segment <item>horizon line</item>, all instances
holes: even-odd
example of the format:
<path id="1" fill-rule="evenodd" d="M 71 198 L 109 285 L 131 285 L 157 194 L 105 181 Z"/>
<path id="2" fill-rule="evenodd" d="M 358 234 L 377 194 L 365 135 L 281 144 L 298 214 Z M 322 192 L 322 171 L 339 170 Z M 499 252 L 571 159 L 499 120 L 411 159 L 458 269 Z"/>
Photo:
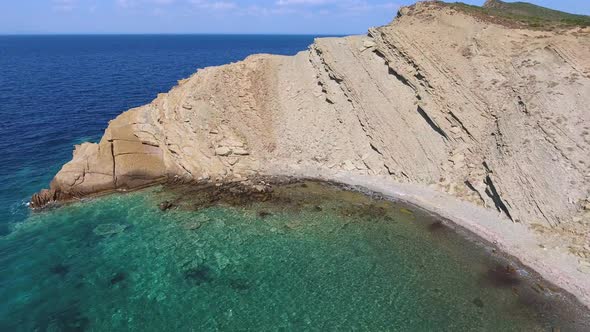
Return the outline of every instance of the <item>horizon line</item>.
<path id="1" fill-rule="evenodd" d="M 126 32 L 119 33 L 115 32 L 106 32 L 104 33 L 0 33 L 0 37 L 19 36 L 128 36 L 132 35 L 139 36 L 174 35 L 190 35 L 213 36 L 217 35 L 236 36 L 340 36 L 361 35 L 364 33 L 243 33 L 209 32 L 205 33 L 195 32 L 172 32 L 168 33 L 154 32 L 146 32 L 142 33 Z"/>

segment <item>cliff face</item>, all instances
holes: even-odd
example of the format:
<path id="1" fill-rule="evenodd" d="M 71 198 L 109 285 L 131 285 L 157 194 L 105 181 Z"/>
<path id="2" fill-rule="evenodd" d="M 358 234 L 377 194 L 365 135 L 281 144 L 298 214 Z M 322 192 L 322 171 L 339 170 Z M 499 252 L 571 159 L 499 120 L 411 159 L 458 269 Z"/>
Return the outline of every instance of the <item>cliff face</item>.
<path id="1" fill-rule="evenodd" d="M 448 7 L 427 2 L 401 9 L 398 18 L 389 25 L 370 30 L 366 36 L 318 39 L 308 50 L 291 57 L 264 55 L 251 56 L 242 62 L 200 70 L 167 93 L 159 95 L 152 103 L 124 113 L 112 121 L 99 144 L 86 143 L 76 147 L 73 159 L 62 168 L 51 184 L 51 189 L 34 196 L 31 204 L 37 208 L 53 200 L 64 200 L 106 191 L 131 189 L 174 178 L 185 180 L 235 180 L 258 174 L 305 174 L 306 168 L 374 175 L 387 175 L 396 180 L 432 186 L 465 200 L 497 210 L 513 220 L 552 226 L 583 217 L 590 191 L 590 28 L 554 32 L 513 29 L 484 22 Z"/>

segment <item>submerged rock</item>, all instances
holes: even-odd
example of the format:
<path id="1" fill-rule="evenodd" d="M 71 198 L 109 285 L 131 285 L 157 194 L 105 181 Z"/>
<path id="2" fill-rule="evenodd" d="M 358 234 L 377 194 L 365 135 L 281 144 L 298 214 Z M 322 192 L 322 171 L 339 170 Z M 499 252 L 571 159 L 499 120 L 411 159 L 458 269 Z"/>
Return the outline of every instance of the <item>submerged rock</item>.
<path id="1" fill-rule="evenodd" d="M 113 286 L 125 280 L 126 278 L 126 273 L 122 272 L 118 272 L 113 275 L 109 282 L 111 286 Z"/>
<path id="2" fill-rule="evenodd" d="M 69 273 L 70 268 L 69 266 L 62 263 L 60 263 L 51 267 L 50 270 L 51 273 L 63 277 Z"/>
<path id="3" fill-rule="evenodd" d="M 11 233 L 11 230 L 9 225 L 5 223 L 1 223 L 3 224 L 0 224 L 0 237 L 8 235 Z"/>
<path id="4" fill-rule="evenodd" d="M 94 228 L 93 232 L 97 235 L 102 236 L 107 236 L 122 233 L 127 227 L 126 225 L 110 223 L 108 224 L 102 224 Z"/>
<path id="5" fill-rule="evenodd" d="M 517 271 L 515 268 L 509 265 L 504 266 L 497 266 L 494 268 L 488 270 L 487 274 L 487 278 L 489 282 L 498 287 L 511 287 L 520 284 L 521 280 Z"/>
<path id="6" fill-rule="evenodd" d="M 194 221 L 189 221 L 182 224 L 182 227 L 187 230 L 195 230 L 199 229 L 202 225 L 202 223 L 201 222 L 197 220 L 192 220 Z"/>
<path id="7" fill-rule="evenodd" d="M 211 282 L 213 279 L 213 272 L 207 265 L 202 265 L 197 267 L 186 270 L 184 274 L 185 279 L 190 281 L 198 285 L 205 283 Z"/>
<path id="8" fill-rule="evenodd" d="M 252 287 L 248 280 L 244 279 L 231 279 L 229 282 L 230 287 L 235 290 L 241 292 L 249 290 Z"/>
<path id="9" fill-rule="evenodd" d="M 410 210 L 406 208 L 400 208 L 399 211 L 404 214 L 408 215 L 412 215 L 414 214 L 413 211 Z"/>
<path id="10" fill-rule="evenodd" d="M 190 230 L 196 230 L 200 228 L 206 223 L 210 222 L 211 220 L 212 219 L 207 216 L 202 214 L 199 214 L 191 219 L 191 220 L 186 221 L 181 224 L 183 229 Z"/>
<path id="11" fill-rule="evenodd" d="M 257 213 L 257 217 L 262 218 L 260 219 L 264 219 L 270 216 L 272 216 L 272 213 L 271 213 L 267 211 L 258 211 Z"/>
<path id="12" fill-rule="evenodd" d="M 277 194 L 273 192 L 272 186 L 268 185 L 260 185 L 254 184 L 249 180 L 244 181 L 212 183 L 170 184 L 165 187 L 175 194 L 174 205 L 181 209 L 187 209 L 197 211 L 218 205 L 240 206 L 241 207 L 256 203 L 265 202 L 288 203 L 288 198 Z"/>
<path id="13" fill-rule="evenodd" d="M 438 220 L 428 225 L 428 230 L 431 232 L 436 232 L 442 230 L 444 230 L 446 227 L 442 221 Z"/>
<path id="14" fill-rule="evenodd" d="M 299 228 L 303 225 L 303 222 L 300 220 L 294 220 L 287 222 L 285 225 L 286 228 L 293 230 Z"/>
<path id="15" fill-rule="evenodd" d="M 480 308 L 483 308 L 484 306 L 484 305 L 483 301 L 479 298 L 475 298 L 472 302 L 473 302 L 473 304 Z"/>
<path id="16" fill-rule="evenodd" d="M 163 202 L 159 204 L 159 209 L 162 211 L 166 211 L 174 207 L 175 206 L 172 202 L 166 201 Z"/>
<path id="17" fill-rule="evenodd" d="M 44 318 L 37 322 L 37 330 L 44 331 L 87 331 L 90 325 L 90 319 L 83 314 L 83 313 L 77 300 L 68 304 L 64 308 L 52 309 L 56 311 L 52 311 L 49 316 Z"/>

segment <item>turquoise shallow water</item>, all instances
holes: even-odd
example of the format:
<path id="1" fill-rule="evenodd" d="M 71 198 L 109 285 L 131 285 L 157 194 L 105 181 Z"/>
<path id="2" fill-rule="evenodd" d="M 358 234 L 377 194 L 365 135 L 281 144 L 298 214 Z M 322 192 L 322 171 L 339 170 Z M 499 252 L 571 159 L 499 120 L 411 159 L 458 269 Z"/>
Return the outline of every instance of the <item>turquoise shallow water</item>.
<path id="1" fill-rule="evenodd" d="M 583 329 L 581 316 L 564 305 L 560 294 L 534 291 L 535 283 L 522 278 L 527 272 L 504 273 L 504 260 L 491 256 L 488 248 L 471 243 L 434 218 L 400 205 L 314 183 L 277 186 L 270 201 L 247 199 L 241 203 L 219 201 L 206 207 L 196 203 L 190 193 L 157 188 L 69 205 L 56 210 L 33 215 L 12 233 L 0 238 L 0 331 L 130 331 L 281 330 L 452 331 L 524 331 L 549 330 L 557 325 L 562 331 Z M 157 205 L 164 200 L 174 201 L 176 208 L 162 212 Z"/>

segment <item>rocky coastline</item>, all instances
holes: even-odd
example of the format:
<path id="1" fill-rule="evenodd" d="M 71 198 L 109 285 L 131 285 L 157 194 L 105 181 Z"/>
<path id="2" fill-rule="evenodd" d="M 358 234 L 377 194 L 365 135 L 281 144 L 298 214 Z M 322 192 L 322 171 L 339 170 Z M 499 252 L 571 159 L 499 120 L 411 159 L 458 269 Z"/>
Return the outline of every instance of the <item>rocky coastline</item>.
<path id="1" fill-rule="evenodd" d="M 62 167 L 47 189 L 31 197 L 32 209 L 107 193 L 133 190 L 160 183 L 240 183 L 250 181 L 254 189 L 260 176 L 313 178 L 357 186 L 423 207 L 493 243 L 590 307 L 590 112 L 590 28 L 575 27 L 552 30 L 513 28 L 434 2 L 423 2 L 401 9 L 396 19 L 386 26 L 370 29 L 367 35 L 318 39 L 308 49 L 293 56 L 255 55 L 237 63 L 202 69 L 147 105 L 127 111 L 111 121 L 100 142 L 76 145 L 72 160 Z"/>

